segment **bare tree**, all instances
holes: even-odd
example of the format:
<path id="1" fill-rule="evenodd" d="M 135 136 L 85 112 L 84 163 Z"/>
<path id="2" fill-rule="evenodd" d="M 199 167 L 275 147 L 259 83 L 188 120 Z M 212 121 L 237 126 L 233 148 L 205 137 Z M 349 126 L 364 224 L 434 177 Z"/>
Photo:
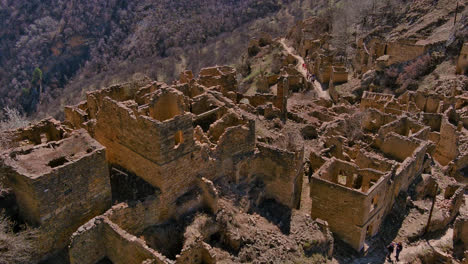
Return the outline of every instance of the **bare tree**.
<path id="1" fill-rule="evenodd" d="M 21 115 L 17 109 L 14 109 L 9 107 L 5 107 L 4 109 L 6 118 L 2 121 L 0 121 L 0 131 L 4 131 L 16 129 L 18 128 L 28 126 L 29 122 L 25 116 Z"/>

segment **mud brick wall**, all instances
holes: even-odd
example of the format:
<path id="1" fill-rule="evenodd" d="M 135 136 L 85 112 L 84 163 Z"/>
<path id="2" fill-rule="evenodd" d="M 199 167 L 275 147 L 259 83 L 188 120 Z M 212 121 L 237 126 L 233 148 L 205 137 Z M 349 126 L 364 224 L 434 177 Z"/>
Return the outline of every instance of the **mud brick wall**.
<path id="1" fill-rule="evenodd" d="M 438 95 L 428 95 L 421 92 L 414 92 L 410 93 L 410 100 L 414 102 L 421 112 L 422 111 L 429 113 L 436 113 L 438 112 L 441 99 Z"/>
<path id="2" fill-rule="evenodd" d="M 311 218 L 319 218 L 327 221 L 332 231 L 358 251 L 362 248 L 365 236 L 365 232 L 362 228 L 366 221 L 365 217 L 366 205 L 366 195 L 350 188 L 338 185 L 319 178 L 315 176 L 311 178 L 310 187 L 310 193 L 312 201 Z"/>
<path id="3" fill-rule="evenodd" d="M 388 209 L 392 207 L 393 200 L 392 193 L 392 186 L 390 182 L 390 171 L 386 174 L 381 176 L 380 177 L 379 181 L 370 188 L 367 192 L 367 196 L 365 201 L 364 210 L 364 217 L 366 220 L 365 226 L 363 226 L 363 230 L 366 230 L 367 235 L 372 236 L 377 233 L 382 222 Z M 365 175 L 366 170 L 360 170 L 360 174 Z"/>
<path id="4" fill-rule="evenodd" d="M 376 93 L 374 93 L 365 91 L 361 99 L 360 108 L 362 110 L 369 108 L 374 108 L 384 112 L 384 107 L 386 103 L 391 101 L 395 99 L 393 95 Z"/>
<path id="5" fill-rule="evenodd" d="M 199 242 L 195 245 L 191 245 L 188 247 L 183 249 L 176 261 L 177 264 L 216 264 L 216 254 L 211 254 L 211 249 L 210 245 L 209 245 L 204 242 Z"/>
<path id="6" fill-rule="evenodd" d="M 159 253 L 148 247 L 144 241 L 130 234 L 105 217 L 100 216 L 91 220 L 73 234 L 69 248 L 70 264 L 93 264 L 105 257 L 109 258 L 114 264 L 139 264 L 148 259 L 154 260 L 154 263 L 158 263 L 162 264 L 169 263 L 167 259 Z"/>
<path id="7" fill-rule="evenodd" d="M 468 248 L 468 217 L 466 216 L 458 216 L 454 223 L 454 233 L 453 238 L 454 244 L 456 244 L 460 245 L 463 250 L 467 250 Z"/>
<path id="8" fill-rule="evenodd" d="M 105 225 L 103 227 L 103 233 L 104 245 L 106 245 L 106 256 L 115 264 L 139 264 L 148 259 L 155 259 L 157 264 L 158 263 L 164 264 L 168 262 L 162 260 L 166 258 L 159 253 L 148 247 L 144 241 L 128 233 L 110 221 L 105 221 Z"/>
<path id="9" fill-rule="evenodd" d="M 362 150 L 360 150 L 356 157 L 355 162 L 360 168 L 369 168 L 377 170 L 382 172 L 386 172 L 391 170 L 394 164 L 395 163 L 390 160 L 383 158 L 371 153 L 365 152 Z"/>
<path id="10" fill-rule="evenodd" d="M 399 42 L 391 42 L 387 44 L 387 54 L 390 55 L 390 59 L 387 65 L 409 61 L 417 58 L 425 53 L 427 49 L 426 46 Z"/>
<path id="11" fill-rule="evenodd" d="M 431 128 L 431 131 L 440 131 L 441 124 L 442 120 L 442 116 L 441 114 L 433 113 L 422 113 L 421 118 L 422 123 Z M 438 141 L 434 142 L 437 143 L 437 142 Z"/>
<path id="12" fill-rule="evenodd" d="M 266 104 L 269 102 L 275 102 L 276 98 L 276 96 L 272 94 L 254 94 L 256 95 L 249 96 L 245 95 L 241 95 L 239 101 L 244 98 L 248 99 L 249 100 L 249 104 L 255 107 Z"/>
<path id="13" fill-rule="evenodd" d="M 372 132 L 377 132 L 379 128 L 389 123 L 394 121 L 397 117 L 393 115 L 387 114 L 384 113 L 378 110 L 373 108 L 369 108 L 364 111 L 364 115 L 361 122 L 361 126 L 362 128 Z"/>
<path id="14" fill-rule="evenodd" d="M 229 92 L 237 92 L 236 70 L 230 67 L 225 66 L 223 67 L 217 67 L 205 68 L 200 71 L 198 83 L 208 88 L 215 86 L 221 86 L 221 91 L 225 96 Z"/>
<path id="15" fill-rule="evenodd" d="M 100 109 L 103 102 L 104 98 L 108 97 L 114 100 L 119 101 L 123 101 L 135 99 L 139 87 L 144 86 L 141 84 L 133 83 L 129 82 L 129 83 L 120 84 L 116 85 L 103 89 L 87 93 L 87 99 L 86 97 L 88 112 L 90 119 L 95 119 L 97 113 Z"/>
<path id="16" fill-rule="evenodd" d="M 21 128 L 13 132 L 11 132 L 9 136 L 12 142 L 8 142 L 9 148 L 18 147 L 20 142 L 22 146 L 26 145 L 38 145 L 45 142 L 61 140 L 67 135 L 67 129 L 58 121 L 52 118 L 47 118 L 33 125 L 23 128 Z"/>
<path id="17" fill-rule="evenodd" d="M 411 157 L 404 160 L 397 169 L 395 173 L 394 182 L 394 196 L 397 196 L 399 191 L 406 191 L 413 180 L 417 176 L 422 172 L 425 156 L 429 143 L 425 142 L 421 142 L 419 146 L 414 150 Z"/>
<path id="18" fill-rule="evenodd" d="M 400 162 L 404 161 L 406 158 L 411 157 L 415 149 L 419 146 L 419 142 L 412 140 L 397 134 L 393 132 L 389 132 L 385 137 L 384 141 L 380 147 L 380 150 L 387 155 L 395 159 Z"/>
<path id="19" fill-rule="evenodd" d="M 105 244 L 102 238 L 104 222 L 104 217 L 100 216 L 95 218 L 94 218 L 82 226 L 72 235 L 68 250 L 70 262 L 72 264 L 95 264 L 106 256 Z"/>
<path id="20" fill-rule="evenodd" d="M 97 117 L 96 132 L 96 139 L 99 141 L 104 138 L 111 140 L 137 153 L 147 159 L 160 165 L 173 160 L 191 151 L 194 145 L 193 136 L 192 118 L 190 114 L 178 116 L 163 123 L 146 116 L 140 116 L 131 109 L 122 104 L 105 97 L 102 106 Z M 182 131 L 183 143 L 175 149 L 175 135 L 177 131 Z M 113 147 L 108 147 L 110 154 L 114 153 Z M 118 164 L 125 167 L 124 164 Z"/>
<path id="21" fill-rule="evenodd" d="M 459 153 L 458 146 L 459 137 L 458 135 L 457 128 L 449 122 L 448 118 L 443 117 L 441 122 L 440 131 L 440 138 L 436 145 L 436 149 L 434 155 L 435 160 L 441 164 L 442 166 L 446 165 L 457 157 Z"/>
<path id="22" fill-rule="evenodd" d="M 265 183 L 265 198 L 273 198 L 278 202 L 291 208 L 297 208 L 300 202 L 301 188 L 302 184 L 303 168 L 302 164 L 303 158 L 303 151 L 291 152 L 266 145 L 267 144 L 257 144 L 258 151 L 248 170 L 247 170 L 250 175 L 258 177 Z"/>
<path id="23" fill-rule="evenodd" d="M 254 151 L 255 145 L 255 122 L 249 119 L 248 124 L 244 125 L 235 126 L 226 128 L 226 129 L 219 139 L 218 144 L 215 150 L 215 154 L 218 158 L 223 159 L 228 159 L 234 156 L 239 155 L 246 154 Z"/>
<path id="24" fill-rule="evenodd" d="M 142 233 L 144 229 L 155 224 L 168 220 L 167 210 L 162 200 L 158 197 L 154 196 L 150 196 L 144 202 L 130 203 L 120 203 L 114 206 L 105 213 L 104 215 L 123 229 L 131 233 L 136 234 Z"/>

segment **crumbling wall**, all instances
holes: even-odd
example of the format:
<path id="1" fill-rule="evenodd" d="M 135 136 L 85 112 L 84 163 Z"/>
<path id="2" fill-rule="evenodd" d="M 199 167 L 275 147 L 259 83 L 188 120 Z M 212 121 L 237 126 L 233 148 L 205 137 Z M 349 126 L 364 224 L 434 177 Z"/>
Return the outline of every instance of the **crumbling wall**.
<path id="1" fill-rule="evenodd" d="M 151 99 L 149 100 L 148 109 L 149 116 L 157 120 L 162 122 L 175 117 L 175 116 L 182 115 L 188 108 L 184 95 L 180 92 L 174 89 L 160 89 L 151 95 Z"/>
<path id="2" fill-rule="evenodd" d="M 390 57 L 390 60 L 388 61 L 388 65 L 392 65 L 392 64 L 404 62 L 412 60 L 422 55 L 426 52 L 428 48 L 424 45 L 419 45 L 409 41 L 400 40 L 400 41 L 391 42 L 387 43 L 386 47 L 387 53 Z"/>
<path id="3" fill-rule="evenodd" d="M 104 222 L 104 217 L 99 216 L 92 219 L 78 229 L 71 237 L 68 253 L 69 253 L 70 264 L 95 264 L 106 256 L 106 252 L 104 242 L 102 238 Z"/>
<path id="4" fill-rule="evenodd" d="M 139 264 L 148 259 L 155 259 L 157 263 L 163 264 L 167 263 L 164 256 L 150 248 L 146 244 L 143 240 L 128 233 L 112 222 L 105 219 L 103 229 L 103 241 L 106 246 L 106 255 L 114 264 Z"/>
<path id="5" fill-rule="evenodd" d="M 367 108 L 364 112 L 363 110 L 363 115 L 361 123 L 361 127 L 365 130 L 371 132 L 377 132 L 379 128 L 391 122 L 395 121 L 397 117 L 393 115 L 384 113 L 376 109 L 372 108 Z"/>
<path id="6" fill-rule="evenodd" d="M 1 172 L 7 177 L 7 185 L 11 187 L 15 193 L 21 217 L 29 224 L 38 226 L 40 231 L 40 247 L 35 250 L 41 255 L 52 253 L 65 247 L 71 234 L 81 225 L 93 217 L 102 213 L 111 206 L 111 194 L 108 169 L 105 157 L 105 149 L 83 130 L 73 132 L 71 136 L 62 140 L 22 149 L 15 149 L 1 157 Z"/>
<path id="7" fill-rule="evenodd" d="M 156 261 L 152 263 L 164 264 L 169 263 L 167 259 L 159 253 L 148 247 L 144 241 L 128 233 L 106 217 L 100 216 L 91 220 L 77 231 L 73 234 L 69 248 L 70 264 L 90 264 L 95 263 L 101 259 L 106 257 L 116 264 L 140 264 L 144 261 L 150 259 Z"/>
<path id="8" fill-rule="evenodd" d="M 303 159 L 304 151 L 300 150 L 295 152 L 286 151 L 263 144 L 258 144 L 257 147 L 259 151 L 254 161 L 255 165 L 255 168 L 252 174 L 262 180 L 265 184 L 265 198 L 272 198 L 281 203 L 291 208 L 298 208 L 300 202 L 300 198 L 303 175 Z"/>
<path id="9" fill-rule="evenodd" d="M 394 95 L 386 94 L 373 93 L 371 92 L 365 91 L 361 99 L 360 108 L 362 110 L 370 108 L 372 108 L 382 111 L 380 112 L 385 112 L 385 104 L 389 102 L 394 100 Z"/>
<path id="10" fill-rule="evenodd" d="M 21 146 L 32 145 L 37 145 L 45 143 L 52 141 L 57 141 L 63 139 L 69 135 L 70 131 L 58 121 L 52 118 L 48 118 L 40 121 L 32 125 L 12 131 L 4 132 L 6 133 L 1 135 L 5 138 L 2 143 L 5 144 L 4 148 L 13 148 Z"/>
<path id="11" fill-rule="evenodd" d="M 85 128 L 85 124 L 88 120 L 89 122 L 89 115 L 87 109 L 87 101 L 83 101 L 78 104 L 73 106 L 65 106 L 64 109 L 65 119 L 66 121 L 71 127 L 76 128 Z"/>
<path id="12" fill-rule="evenodd" d="M 211 252 L 211 246 L 204 242 L 199 242 L 191 245 L 189 247 L 185 247 L 180 254 L 176 261 L 177 264 L 213 264 L 217 263 L 216 260 L 216 255 Z"/>
<path id="13" fill-rule="evenodd" d="M 403 136 L 397 134 L 393 132 L 389 132 L 385 137 L 384 141 L 380 147 L 380 149 L 382 152 L 400 162 L 404 161 L 406 158 L 411 157 L 415 149 L 419 147 L 419 142 L 411 140 Z"/>
<path id="14" fill-rule="evenodd" d="M 429 144 L 428 142 L 421 142 L 421 140 L 419 145 L 413 152 L 411 157 L 405 159 L 398 167 L 395 172 L 394 183 L 395 188 L 394 189 L 394 197 L 396 197 L 400 191 L 406 191 L 411 183 L 415 178 L 417 176 L 422 173 L 424 162 Z"/>
<path id="15" fill-rule="evenodd" d="M 440 131 L 440 138 L 436 145 L 436 149 L 434 155 L 434 159 L 438 162 L 443 166 L 447 165 L 449 163 L 457 157 L 459 153 L 458 147 L 458 140 L 459 142 L 457 128 L 449 122 L 448 118 L 443 117 L 441 122 Z"/>
<path id="16" fill-rule="evenodd" d="M 383 157 L 379 157 L 379 156 L 372 153 L 367 152 L 363 150 L 360 150 L 357 155 L 355 160 L 355 164 L 361 168 L 369 168 L 377 170 L 383 172 L 387 172 L 391 170 L 394 165 L 394 162 Z"/>
<path id="17" fill-rule="evenodd" d="M 178 196 L 186 192 L 194 181 L 198 168 L 202 168 L 205 164 L 195 146 L 193 135 L 192 114 L 179 115 L 162 123 L 145 115 L 138 115 L 135 110 L 109 98 L 105 98 L 97 117 L 95 136 L 97 140 L 107 147 L 108 151 L 107 160 L 112 164 L 116 164 L 139 176 L 149 183 L 163 191 L 168 203 L 174 202 Z M 197 164 L 196 168 L 192 164 Z"/>
<path id="18" fill-rule="evenodd" d="M 366 196 L 358 191 L 347 187 L 341 186 L 337 189 L 337 184 L 332 183 L 317 176 L 319 171 L 310 179 L 310 193 L 312 201 L 311 218 L 319 218 L 327 221 L 332 232 L 336 234 L 344 241 L 349 244 L 359 252 L 363 246 L 365 235 L 362 228 L 365 222 L 364 215 L 366 203 Z"/>
<path id="19" fill-rule="evenodd" d="M 220 86 L 222 91 L 223 95 L 228 96 L 229 92 L 237 92 L 236 70 L 234 68 L 227 66 L 218 66 L 216 67 L 204 68 L 200 71 L 199 76 L 198 83 L 208 88 L 216 86 Z"/>
<path id="20" fill-rule="evenodd" d="M 468 216 L 465 216 L 461 215 L 455 220 L 454 225 L 453 238 L 454 246 L 462 249 L 462 252 L 468 250 Z"/>
<path id="21" fill-rule="evenodd" d="M 378 134 L 375 140 L 375 145 L 381 148 L 385 137 L 390 133 L 394 133 L 406 137 L 426 139 L 429 133 L 431 128 L 425 127 L 411 119 L 405 116 L 403 116 L 394 121 L 387 124 L 379 128 Z"/>

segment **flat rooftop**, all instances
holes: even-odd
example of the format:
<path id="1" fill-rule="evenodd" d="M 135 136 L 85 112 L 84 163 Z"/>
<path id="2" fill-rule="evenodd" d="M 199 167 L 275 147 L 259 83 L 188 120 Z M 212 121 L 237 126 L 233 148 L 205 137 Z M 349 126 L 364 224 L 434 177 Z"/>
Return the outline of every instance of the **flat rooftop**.
<path id="1" fill-rule="evenodd" d="M 58 141 L 54 141 L 34 146 L 27 146 L 14 149 L 9 155 L 5 153 L 2 159 L 4 159 L 4 163 L 18 173 L 26 177 L 33 179 L 39 178 L 40 176 L 48 174 L 61 167 L 66 166 L 83 158 L 92 155 L 96 152 L 104 149 L 105 148 L 92 138 L 90 136 L 84 129 L 81 129 L 76 131 L 66 138 Z"/>

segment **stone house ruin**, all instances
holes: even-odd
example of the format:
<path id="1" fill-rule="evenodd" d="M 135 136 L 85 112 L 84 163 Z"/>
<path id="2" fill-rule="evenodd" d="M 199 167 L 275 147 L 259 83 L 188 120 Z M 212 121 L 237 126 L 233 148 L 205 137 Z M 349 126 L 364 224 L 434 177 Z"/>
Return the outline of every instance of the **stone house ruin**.
<path id="1" fill-rule="evenodd" d="M 289 33 L 287 38 L 292 41 L 292 45 L 305 60 L 307 65 L 308 71 L 312 74 L 316 76 L 317 80 L 324 84 L 329 84 L 330 82 L 334 84 L 344 83 L 348 81 L 348 71 L 345 66 L 344 63 L 336 59 L 335 50 L 330 47 L 330 41 L 332 38 L 329 34 L 329 30 L 331 26 L 325 18 L 316 17 L 312 17 L 300 22 L 293 27 Z"/>
<path id="2" fill-rule="evenodd" d="M 5 185 L 9 187 L 15 195 L 21 219 L 30 225 L 40 227 L 39 238 L 41 242 L 37 249 L 38 253 L 43 255 L 55 252 L 67 246 L 71 235 L 77 228 L 95 216 L 105 212 L 111 204 L 111 189 L 107 164 L 105 148 L 89 136 L 84 129 L 69 131 L 58 122 L 50 119 L 24 129 L 15 132 L 10 143 L 18 145 L 1 155 L 1 163 L 0 172 L 5 178 Z"/>
<path id="3" fill-rule="evenodd" d="M 416 177 L 427 168 L 432 159 L 443 167 L 447 174 L 459 179 L 463 179 L 463 172 L 468 164 L 466 151 L 459 151 L 465 148 L 459 144 L 467 144 L 466 140 L 462 140 L 461 128 L 467 128 L 464 121 L 466 100 L 463 94 L 447 96 L 408 91 L 396 99 L 394 95 L 367 92 L 363 94 L 360 105 L 361 115 L 358 131 L 363 131 L 357 140 L 353 136 L 362 132 L 352 132 L 344 120 L 339 119 L 329 122 L 321 138 L 324 148 L 319 155 L 311 153 L 310 160 L 314 173 L 310 183 L 310 194 L 312 201 L 311 216 L 328 221 L 332 231 L 358 251 L 366 248 L 366 241 L 377 233 L 384 217 L 388 214 L 400 192 L 405 192 Z"/>
<path id="4" fill-rule="evenodd" d="M 366 237 L 374 236 L 378 232 L 381 222 L 390 209 L 398 193 L 406 190 L 413 179 L 422 172 L 426 151 L 430 144 L 417 138 L 419 130 L 409 137 L 405 130 L 399 130 L 401 126 L 409 130 L 413 123 L 403 118 L 378 127 L 371 121 L 372 127 L 367 127 L 378 133 L 373 136 L 375 141 L 370 141 L 368 146 L 358 144 L 352 147 L 333 145 L 337 149 L 342 149 L 341 153 L 336 153 L 315 172 L 310 182 L 310 192 L 312 200 L 311 216 L 323 219 L 329 223 L 331 230 L 358 251 L 364 248 Z M 372 117 L 362 117 L 365 120 Z M 418 128 L 423 130 L 423 125 Z"/>
<path id="5" fill-rule="evenodd" d="M 355 58 L 353 60 L 353 66 L 357 73 L 362 74 L 371 69 L 378 69 L 383 70 L 384 68 L 394 64 L 401 63 L 413 60 L 429 51 L 429 46 L 425 44 L 419 44 L 417 40 L 406 40 L 386 41 L 380 38 L 373 38 L 366 42 L 364 39 L 359 40 L 357 44 L 357 50 Z"/>
<path id="6" fill-rule="evenodd" d="M 1 174 L 6 175 L 6 185 L 14 191 L 22 220 L 39 228 L 44 237 L 39 254 L 44 259 L 68 246 L 71 263 L 95 263 L 104 258 L 117 263 L 216 263 L 215 255 L 208 244 L 195 243 L 187 238 L 179 239 L 175 250 L 158 242 L 159 236 L 154 232 L 148 231 L 181 219 L 198 211 L 217 213 L 218 195 L 212 181 L 222 180 L 235 184 L 251 184 L 261 186 L 256 201 L 272 200 L 290 209 L 299 208 L 302 186 L 304 149 L 283 149 L 256 142 L 255 122 L 237 101 L 235 73 L 230 67 L 216 67 L 202 70 L 197 80 L 191 72 L 183 72 L 180 81 L 170 86 L 164 83 L 147 81 L 117 85 L 88 93 L 84 102 L 65 108 L 65 122 L 61 123 L 52 119 L 44 120 L 33 126 L 8 133 L 8 148 L 1 153 Z M 283 86 L 272 100 L 286 113 L 289 81 L 282 77 Z"/>

